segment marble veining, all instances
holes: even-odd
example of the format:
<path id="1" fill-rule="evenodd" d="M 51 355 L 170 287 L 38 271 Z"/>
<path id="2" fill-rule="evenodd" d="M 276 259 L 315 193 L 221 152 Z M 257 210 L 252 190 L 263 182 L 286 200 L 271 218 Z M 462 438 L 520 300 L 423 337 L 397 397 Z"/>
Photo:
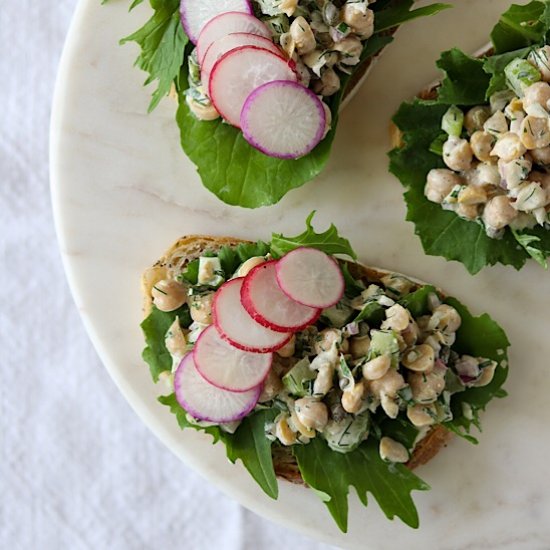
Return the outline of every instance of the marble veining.
<path id="1" fill-rule="evenodd" d="M 531 262 L 521 273 L 499 266 L 471 278 L 460 265 L 424 255 L 406 216 L 399 183 L 387 172 L 388 120 L 399 104 L 435 78 L 434 62 L 441 50 L 456 45 L 473 52 L 485 41 L 497 15 L 508 6 L 509 0 L 462 0 L 454 2 L 455 10 L 407 25 L 377 64 L 366 83 L 344 110 L 330 163 L 318 180 L 288 194 L 279 205 L 254 211 L 225 206 L 201 186 L 194 167 L 181 152 L 177 128 L 173 121 L 175 105 L 166 99 L 152 115 L 146 115 L 150 91 L 141 87 L 145 75 L 132 66 L 137 51 L 133 46 L 119 47 L 117 41 L 146 20 L 147 2 L 128 15 L 126 2 L 112 2 L 102 7 L 96 0 L 81 0 L 64 54 L 55 103 L 52 128 L 52 193 L 60 244 L 69 281 L 86 327 L 110 374 L 140 417 L 165 444 L 210 481 L 259 514 L 345 548 L 469 550 L 479 548 L 550 549 L 550 493 L 548 424 L 550 420 L 549 342 L 550 275 Z M 469 304 L 474 312 L 489 311 L 505 327 L 513 345 L 510 359 L 509 398 L 493 403 L 483 418 L 484 429 L 477 447 L 456 438 L 437 458 L 418 472 L 432 487 L 432 491 L 415 495 L 421 519 L 420 531 L 412 531 L 398 521 L 388 522 L 374 503 L 365 511 L 353 493 L 350 498 L 350 533 L 340 535 L 318 498 L 306 489 L 282 483 L 278 502 L 266 498 L 241 466 L 227 463 L 222 446 L 212 446 L 208 436 L 180 432 L 170 413 L 156 402 L 156 390 L 141 359 L 139 276 L 178 236 L 195 232 L 267 239 L 271 231 L 301 232 L 306 215 L 317 208 L 317 225 L 322 228 L 334 220 L 366 263 L 384 266 L 437 284 Z"/>

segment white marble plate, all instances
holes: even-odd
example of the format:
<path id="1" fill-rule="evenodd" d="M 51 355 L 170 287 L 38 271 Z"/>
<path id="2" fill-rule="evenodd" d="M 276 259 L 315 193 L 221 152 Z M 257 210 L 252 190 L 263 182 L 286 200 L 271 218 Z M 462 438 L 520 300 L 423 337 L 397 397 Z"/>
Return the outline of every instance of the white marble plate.
<path id="1" fill-rule="evenodd" d="M 414 22 L 403 29 L 342 116 L 330 164 L 321 178 L 291 193 L 277 206 L 254 211 L 225 206 L 202 187 L 193 167 L 180 150 L 173 103 L 167 99 L 151 116 L 146 114 L 150 91 L 141 87 L 145 75 L 131 66 L 137 53 L 135 46 L 118 47 L 118 39 L 136 29 L 148 15 L 147 2 L 128 15 L 128 2 L 118 0 L 101 7 L 97 0 L 81 0 L 67 41 L 54 104 L 51 148 L 52 194 L 60 245 L 70 285 L 88 332 L 113 379 L 142 420 L 173 451 L 208 480 L 255 512 L 325 541 L 342 546 L 383 549 L 548 548 L 550 543 L 550 477 L 548 473 L 550 405 L 550 337 L 550 276 L 532 262 L 520 273 L 498 266 L 471 278 L 460 264 L 424 256 L 411 224 L 406 222 L 400 184 L 387 172 L 388 120 L 402 100 L 409 97 L 435 78 L 434 62 L 440 50 L 455 45 L 472 52 L 485 42 L 497 15 L 507 7 L 508 0 L 463 0 L 454 2 L 456 8 L 435 18 Z M 334 220 L 365 262 L 414 275 L 451 291 L 478 312 L 488 311 L 505 327 L 513 344 L 507 399 L 493 403 L 483 418 L 484 429 L 477 447 L 457 439 L 419 474 L 432 486 L 431 492 L 415 493 L 421 519 L 420 531 L 411 530 L 398 521 L 388 522 L 373 502 L 366 511 L 353 493 L 350 499 L 350 534 L 340 534 L 314 493 L 282 482 L 280 499 L 275 502 L 264 495 L 240 465 L 232 466 L 225 460 L 223 446 L 212 446 L 208 437 L 192 432 L 181 432 L 167 409 L 156 402 L 156 391 L 141 357 L 139 274 L 178 236 L 194 232 L 268 239 L 270 231 L 301 232 L 305 216 L 317 208 L 319 228 Z"/>

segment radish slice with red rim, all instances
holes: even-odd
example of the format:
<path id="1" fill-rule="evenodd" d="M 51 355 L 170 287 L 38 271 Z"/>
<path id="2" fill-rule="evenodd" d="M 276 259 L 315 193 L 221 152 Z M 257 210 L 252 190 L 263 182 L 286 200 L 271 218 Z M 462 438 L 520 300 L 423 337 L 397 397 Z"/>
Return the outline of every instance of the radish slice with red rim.
<path id="1" fill-rule="evenodd" d="M 248 96 L 241 112 L 240 123 L 245 139 L 254 147 L 269 156 L 284 159 L 292 159 L 301 157 L 312 151 L 322 139 L 325 133 L 326 125 L 326 115 L 322 103 L 314 93 L 299 83 L 284 80 L 268 82 L 257 88 Z M 288 124 L 281 123 L 288 120 Z"/>
<path id="2" fill-rule="evenodd" d="M 271 32 L 265 24 L 252 15 L 238 11 L 220 13 L 209 21 L 204 27 L 201 32 L 197 42 L 197 59 L 201 65 L 209 47 L 217 40 L 227 35 L 238 32 L 249 33 L 271 39 Z"/>
<path id="3" fill-rule="evenodd" d="M 254 34 L 241 32 L 226 35 L 212 43 L 205 54 L 201 67 L 201 80 L 206 87 L 209 82 L 212 69 L 216 62 L 226 53 L 238 47 L 245 46 L 256 46 L 265 49 L 283 57 L 283 51 L 269 39 Z"/>
<path id="4" fill-rule="evenodd" d="M 200 34 L 206 24 L 213 18 L 225 12 L 240 12 L 252 15 L 253 11 L 249 0 L 181 0 L 180 7 L 180 16 L 183 27 L 187 35 L 192 43 L 196 44 Z"/>
<path id="5" fill-rule="evenodd" d="M 269 261 L 254 268 L 246 277 L 241 290 L 241 301 L 247 312 L 260 324 L 275 331 L 286 332 L 292 331 L 296 332 L 314 323 L 319 317 L 322 311 L 321 309 L 305 306 L 288 297 L 281 289 L 276 279 L 276 267 L 277 261 Z"/>
<path id="6" fill-rule="evenodd" d="M 246 392 L 233 392 L 221 389 L 211 384 L 202 377 L 196 367 L 192 353 L 188 353 L 182 360 L 174 375 L 174 388 L 177 401 L 190 415 L 199 420 L 217 423 L 226 423 L 242 419 L 253 409 L 259 398 L 261 391 L 261 385 Z"/>
<path id="7" fill-rule="evenodd" d="M 214 323 L 221 336 L 227 340 L 234 346 L 243 350 L 264 353 L 278 350 L 290 340 L 292 334 L 273 331 L 257 323 L 247 312 L 241 303 L 241 288 L 243 284 L 244 278 L 235 278 L 225 283 L 219 288 L 214 297 L 212 306 Z"/>
<path id="8" fill-rule="evenodd" d="M 326 308 L 333 306 L 342 298 L 345 288 L 345 281 L 337 261 L 332 257 L 317 249 L 302 247 L 289 252 L 277 262 L 276 271 L 277 280 L 283 292 L 289 297 L 297 302 L 311 307 Z"/>
<path id="9" fill-rule="evenodd" d="M 222 389 L 235 392 L 242 392 L 247 391 L 261 384 L 269 372 L 273 358 L 271 353 L 256 353 L 240 350 L 221 337 L 215 326 L 211 325 L 201 333 L 194 347 L 193 354 L 195 365 L 202 377 L 212 384 Z"/>
<path id="10" fill-rule="evenodd" d="M 218 60 L 212 69 L 209 86 L 209 95 L 216 109 L 225 120 L 236 127 L 240 127 L 240 117 L 243 106 L 250 93 L 261 85 L 274 80 L 287 80 L 296 81 L 297 76 L 290 66 L 291 62 L 272 52 L 255 46 L 242 46 L 227 53 Z M 279 120 L 280 124 L 284 125 L 284 121 Z"/>

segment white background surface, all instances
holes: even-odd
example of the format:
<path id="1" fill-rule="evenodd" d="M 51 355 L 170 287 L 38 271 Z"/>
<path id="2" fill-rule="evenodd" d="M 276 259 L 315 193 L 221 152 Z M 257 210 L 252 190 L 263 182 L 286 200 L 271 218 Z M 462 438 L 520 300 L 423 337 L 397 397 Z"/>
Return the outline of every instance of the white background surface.
<path id="1" fill-rule="evenodd" d="M 0 490 L 0 548 L 8 550 L 153 549 L 157 548 L 195 550 L 218 548 L 225 550 L 269 549 L 283 546 L 308 550 L 329 548 L 267 522 L 230 500 L 184 465 L 147 430 L 116 389 L 89 342 L 68 289 L 57 248 L 50 205 L 48 178 L 48 131 L 51 99 L 56 70 L 65 36 L 76 0 L 7 1 L 3 0 L 0 5 L 0 104 L 2 108 L 0 127 L 0 242 L 1 262 L 0 354 L 2 367 L 0 421 L 2 428 Z"/>

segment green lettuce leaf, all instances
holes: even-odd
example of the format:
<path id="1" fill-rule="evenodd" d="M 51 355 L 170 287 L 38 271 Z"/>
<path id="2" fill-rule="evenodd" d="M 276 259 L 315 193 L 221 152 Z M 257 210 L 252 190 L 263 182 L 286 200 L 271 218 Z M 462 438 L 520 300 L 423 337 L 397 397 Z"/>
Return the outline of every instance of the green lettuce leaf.
<path id="1" fill-rule="evenodd" d="M 390 152 L 390 170 L 406 188 L 407 220 L 415 223 L 415 233 L 420 237 L 424 251 L 428 254 L 462 262 L 470 273 L 475 274 L 484 267 L 497 264 L 510 265 L 519 270 L 532 255 L 542 264 L 550 251 L 550 236 L 544 228 L 524 229 L 519 244 L 512 231 L 507 229 L 502 239 L 493 239 L 488 237 L 482 224 L 463 220 L 452 212 L 443 210 L 439 205 L 428 201 L 424 195 L 425 178 L 431 169 L 444 167 L 441 157 L 434 152 L 434 145 L 441 136 L 441 118 L 449 105 L 467 106 L 486 103 L 487 96 L 505 87 L 503 71 L 508 62 L 516 56 L 525 57 L 531 45 L 543 42 L 550 27 L 550 4 L 546 2 L 532 2 L 525 6 L 514 6 L 503 15 L 493 34 L 497 44 L 498 55 L 476 60 L 456 49 L 442 54 L 437 66 L 446 73 L 436 99 L 428 101 L 418 100 L 402 104 L 393 120 L 402 133 L 403 145 Z"/>
<path id="2" fill-rule="evenodd" d="M 535 0 L 525 5 L 513 5 L 505 12 L 501 16 L 499 21 L 491 33 L 491 40 L 497 54 L 507 52 L 540 43 L 544 40 L 550 26 L 550 5 L 545 1 L 539 1 Z"/>
<path id="3" fill-rule="evenodd" d="M 429 312 L 428 302 L 430 294 L 435 294 L 439 296 L 439 294 L 434 286 L 426 285 L 400 299 L 398 303 L 405 308 L 409 310 L 414 318 L 416 318 L 426 314 Z"/>
<path id="4" fill-rule="evenodd" d="M 151 312 L 142 322 L 141 326 L 146 342 L 146 347 L 143 351 L 142 356 L 145 362 L 149 365 L 152 378 L 157 383 L 160 373 L 166 371 L 170 371 L 172 367 L 172 358 L 165 345 L 165 335 L 177 316 L 182 327 L 188 327 L 192 322 L 187 304 L 185 304 L 180 308 L 171 312 L 162 312 L 153 305 Z"/>
<path id="5" fill-rule="evenodd" d="M 464 391 L 453 395 L 451 403 L 454 419 L 444 425 L 461 436 L 465 432 L 469 432 L 472 424 L 480 428 L 477 414 L 472 421 L 464 415 L 462 404 L 467 402 L 475 412 L 483 410 L 492 399 L 505 396 L 502 387 L 507 378 L 508 372 L 508 359 L 507 350 L 510 344 L 504 331 L 497 323 L 486 314 L 476 317 L 471 314 L 467 308 L 454 298 L 447 298 L 444 302 L 455 308 L 459 313 L 462 319 L 462 323 L 457 333 L 457 338 L 455 343 L 452 347 L 457 353 L 486 358 L 493 360 L 498 363 L 493 380 L 487 386 L 476 388 L 468 388 Z"/>
<path id="6" fill-rule="evenodd" d="M 323 494 L 326 505 L 338 526 L 343 532 L 347 532 L 348 514 L 348 493 L 351 486 L 355 488 L 358 496 L 363 505 L 368 506 L 367 493 L 371 493 L 386 516 L 391 520 L 396 516 L 410 527 L 417 528 L 419 524 L 418 514 L 411 496 L 412 490 L 425 491 L 430 487 L 403 465 L 386 463 L 379 456 L 377 440 L 369 439 L 354 451 L 344 454 L 332 451 L 320 437 L 314 439 L 307 445 L 297 445 L 292 448 L 298 463 L 304 481 L 316 491 Z"/>
<path id="7" fill-rule="evenodd" d="M 316 211 L 312 211 L 306 219 L 306 230 L 302 233 L 294 237 L 287 237 L 280 234 L 273 234 L 271 242 L 271 252 L 274 257 L 278 258 L 297 248 L 305 246 L 315 248 L 331 255 L 346 255 L 355 260 L 357 256 L 350 244 L 349 240 L 339 236 L 337 228 L 332 224 L 324 233 L 316 233 L 311 223 Z"/>
<path id="8" fill-rule="evenodd" d="M 161 99 L 168 94 L 175 80 L 179 74 L 184 56 L 184 52 L 188 39 L 180 22 L 179 9 L 180 0 L 149 0 L 154 13 L 144 26 L 121 41 L 121 45 L 130 42 L 136 42 L 142 50 L 135 62 L 136 66 L 149 74 L 144 85 L 157 81 L 157 88 L 154 90 L 149 108 L 149 113 L 157 106 Z M 141 3 L 134 1 L 130 9 Z"/>
<path id="9" fill-rule="evenodd" d="M 171 412 L 175 415 L 181 429 L 191 428 L 212 435 L 214 444 L 221 439 L 225 445 L 228 459 L 233 463 L 240 459 L 251 475 L 266 494 L 275 500 L 278 496 L 278 485 L 274 470 L 271 449 L 272 442 L 265 435 L 265 424 L 274 420 L 279 411 L 272 409 L 266 409 L 255 412 L 243 420 L 233 435 L 215 426 L 202 427 L 188 421 L 186 412 L 177 401 L 175 394 L 159 397 L 159 402 L 169 407 Z"/>
<path id="10" fill-rule="evenodd" d="M 299 160 L 279 160 L 263 154 L 249 145 L 243 137 L 241 132 L 219 120 L 210 122 L 199 122 L 191 113 L 185 99 L 187 60 L 191 47 L 180 23 L 179 10 L 179 0 L 149 0 L 154 13 L 144 26 L 120 42 L 136 42 L 142 50 L 135 64 L 149 74 L 145 84 L 157 82 L 149 110 L 154 109 L 162 98 L 168 94 L 175 83 L 180 103 L 175 117 L 180 130 L 182 148 L 196 166 L 204 186 L 226 203 L 251 209 L 276 203 L 288 192 L 315 178 L 325 167 L 328 161 L 337 126 L 339 109 L 347 87 L 353 76 L 342 75 L 340 92 L 336 94 L 327 102 L 332 114 L 332 129 L 320 144 L 309 154 Z M 365 62 L 380 51 L 393 40 L 387 30 L 415 18 L 434 14 L 451 6 L 439 3 L 412 10 L 413 0 L 380 0 L 371 8 L 380 15 L 374 35 L 366 43 L 360 59 Z M 140 4 L 143 0 L 134 0 L 130 8 Z M 360 70 L 361 64 L 353 68 L 355 72 Z"/>

